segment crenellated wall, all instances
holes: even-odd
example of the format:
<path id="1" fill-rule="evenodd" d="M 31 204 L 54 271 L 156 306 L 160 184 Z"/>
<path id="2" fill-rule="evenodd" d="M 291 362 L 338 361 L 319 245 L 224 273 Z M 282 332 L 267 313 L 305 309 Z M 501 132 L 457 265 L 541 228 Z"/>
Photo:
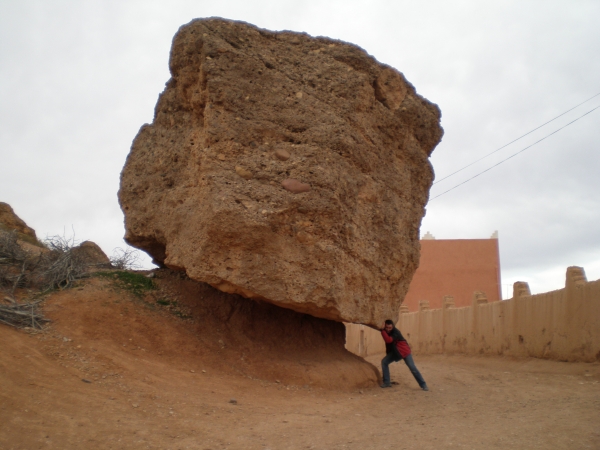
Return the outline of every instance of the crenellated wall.
<path id="1" fill-rule="evenodd" d="M 600 280 L 587 282 L 583 268 L 570 266 L 567 270 L 565 288 L 543 294 L 531 295 L 527 282 L 516 282 L 513 288 L 513 299 L 488 303 L 484 293 L 474 292 L 471 306 L 455 308 L 452 296 L 443 297 L 443 308 L 430 310 L 427 302 L 421 302 L 418 312 L 401 312 L 397 325 L 407 339 L 415 354 L 454 353 L 526 356 L 566 361 L 600 361 Z M 348 324 L 346 348 L 362 357 L 385 352 L 380 332 L 361 325 Z"/>

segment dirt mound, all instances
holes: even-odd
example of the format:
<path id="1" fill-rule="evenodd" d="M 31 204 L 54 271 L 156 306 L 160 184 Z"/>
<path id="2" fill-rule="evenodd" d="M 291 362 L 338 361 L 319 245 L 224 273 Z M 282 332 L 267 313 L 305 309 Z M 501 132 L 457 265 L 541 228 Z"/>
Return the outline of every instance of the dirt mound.
<path id="1" fill-rule="evenodd" d="M 566 363 L 529 359 L 430 356 L 414 358 L 432 390 L 422 392 L 403 363 L 391 365 L 392 380 L 399 383 L 390 389 L 371 388 L 356 390 L 306 388 L 221 372 L 195 352 L 184 332 L 173 335 L 166 324 L 174 321 L 172 314 L 152 312 L 157 327 L 148 327 L 148 318 L 132 323 L 132 330 L 114 327 L 114 339 L 108 339 L 105 332 L 89 333 L 93 317 L 71 330 L 66 314 L 75 313 L 78 308 L 90 311 L 97 287 L 89 285 L 79 292 L 83 296 L 49 303 L 56 324 L 46 333 L 30 334 L 0 325 L 0 448 L 9 450 L 50 449 L 75 450 L 254 449 L 345 449 L 349 450 L 382 449 L 595 449 L 600 448 L 598 421 L 600 409 L 600 364 Z M 147 306 L 127 301 L 116 290 L 113 297 L 103 299 L 106 314 L 101 319 L 103 323 L 119 321 L 137 308 L 147 312 Z M 143 347 L 156 330 L 154 341 L 163 343 L 165 347 Z M 137 339 L 140 332 L 145 335 L 143 343 Z"/>
<path id="2" fill-rule="evenodd" d="M 125 272 L 104 272 L 101 277 L 88 280 L 81 287 L 52 295 L 44 308 L 48 317 L 54 321 L 53 327 L 71 339 L 101 342 L 108 347 L 146 356 L 166 358 L 174 364 L 199 370 L 212 370 L 296 386 L 338 388 L 353 388 L 373 385 L 377 382 L 378 372 L 374 367 L 345 349 L 345 330 L 342 324 L 298 313 L 266 303 L 249 301 L 236 295 L 223 293 L 205 284 L 186 279 L 169 270 L 159 270 L 151 280 L 142 275 Z"/>
<path id="3" fill-rule="evenodd" d="M 314 38 L 302 33 L 270 32 L 245 23 L 212 18 L 195 20 L 180 28 L 173 41 L 169 64 L 171 76 L 156 106 L 153 123 L 142 127 L 135 139 L 121 176 L 119 198 L 125 217 L 126 241 L 150 253 L 158 264 L 185 271 L 190 278 L 208 283 L 222 291 L 262 300 L 318 317 L 379 326 L 385 318 L 395 317 L 419 260 L 419 227 L 434 174 L 428 158 L 442 136 L 439 108 L 419 95 L 399 71 L 382 64 L 355 45 L 323 37 Z"/>

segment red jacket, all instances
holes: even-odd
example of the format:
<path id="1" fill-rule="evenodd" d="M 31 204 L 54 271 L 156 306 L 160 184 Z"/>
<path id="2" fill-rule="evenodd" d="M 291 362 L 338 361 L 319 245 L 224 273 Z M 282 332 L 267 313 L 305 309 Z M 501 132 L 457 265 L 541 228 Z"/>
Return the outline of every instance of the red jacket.
<path id="1" fill-rule="evenodd" d="M 401 333 L 395 327 L 392 331 L 392 335 L 396 334 L 396 339 L 392 338 L 385 329 L 382 329 L 381 332 L 383 338 L 386 344 L 392 344 L 396 340 L 396 346 L 400 354 L 403 358 L 411 354 L 411 350 L 407 342 L 403 337 Z M 386 351 L 389 347 L 389 345 L 386 345 Z M 386 353 L 390 353 L 387 350 Z"/>

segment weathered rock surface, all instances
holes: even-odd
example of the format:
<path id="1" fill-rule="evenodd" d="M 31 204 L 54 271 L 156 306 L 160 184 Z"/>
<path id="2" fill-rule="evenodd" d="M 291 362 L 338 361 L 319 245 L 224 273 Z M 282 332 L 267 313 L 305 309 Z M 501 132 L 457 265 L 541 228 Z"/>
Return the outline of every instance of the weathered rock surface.
<path id="1" fill-rule="evenodd" d="M 109 258 L 99 246 L 94 241 L 85 241 L 73 249 L 74 254 L 85 264 L 89 266 L 100 267 L 110 267 L 111 263 Z"/>
<path id="2" fill-rule="evenodd" d="M 29 238 L 37 242 L 35 230 L 30 227 L 19 217 L 16 214 L 10 205 L 0 201 L 0 228 L 4 229 L 7 231 L 16 230 L 20 238 Z"/>
<path id="3" fill-rule="evenodd" d="M 379 325 L 383 319 L 396 316 L 419 260 L 419 228 L 434 174 L 428 158 L 442 136 L 439 108 L 418 95 L 401 73 L 380 63 L 354 44 L 298 33 L 265 31 L 245 23 L 203 18 L 182 26 L 174 38 L 169 63 L 172 76 L 159 98 L 152 125 L 143 125 L 136 137 L 121 176 L 120 203 L 125 215 L 126 241 L 148 252 L 157 263 L 188 272 L 188 276 L 230 293 L 236 293 L 322 318 Z"/>

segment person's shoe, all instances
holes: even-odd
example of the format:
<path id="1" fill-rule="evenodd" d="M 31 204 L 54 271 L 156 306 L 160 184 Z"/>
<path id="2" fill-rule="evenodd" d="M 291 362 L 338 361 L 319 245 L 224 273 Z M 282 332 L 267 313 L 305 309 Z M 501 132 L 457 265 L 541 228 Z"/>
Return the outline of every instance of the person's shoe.
<path id="1" fill-rule="evenodd" d="M 428 389 L 427 385 L 423 385 L 425 386 L 422 386 L 422 390 L 425 391 L 429 391 L 429 387 Z"/>
<path id="2" fill-rule="evenodd" d="M 393 386 L 389 383 L 384 383 L 379 386 L 382 388 L 389 388 Z"/>

